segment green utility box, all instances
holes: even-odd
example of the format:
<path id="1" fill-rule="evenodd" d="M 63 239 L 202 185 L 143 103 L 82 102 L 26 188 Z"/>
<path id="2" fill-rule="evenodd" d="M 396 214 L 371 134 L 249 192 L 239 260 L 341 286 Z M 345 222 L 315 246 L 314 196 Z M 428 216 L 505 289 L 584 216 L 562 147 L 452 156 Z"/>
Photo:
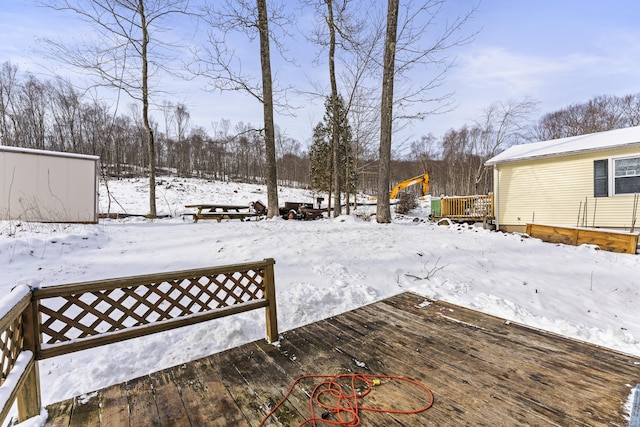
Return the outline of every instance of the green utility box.
<path id="1" fill-rule="evenodd" d="M 431 213 L 432 217 L 440 217 L 441 215 L 441 199 L 438 197 L 432 197 L 431 200 Z"/>

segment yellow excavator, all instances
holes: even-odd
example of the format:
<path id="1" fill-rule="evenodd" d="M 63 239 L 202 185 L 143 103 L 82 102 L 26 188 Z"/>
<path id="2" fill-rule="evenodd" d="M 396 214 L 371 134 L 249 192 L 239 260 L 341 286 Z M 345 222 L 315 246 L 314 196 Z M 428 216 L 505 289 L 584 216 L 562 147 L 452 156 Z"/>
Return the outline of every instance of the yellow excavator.
<path id="1" fill-rule="evenodd" d="M 422 184 L 422 196 L 426 196 L 430 190 L 429 180 L 429 176 L 426 172 L 425 174 L 414 177 L 401 182 L 395 186 L 392 190 L 390 194 L 390 199 L 394 199 L 397 198 L 398 192 L 406 187 L 418 184 Z"/>

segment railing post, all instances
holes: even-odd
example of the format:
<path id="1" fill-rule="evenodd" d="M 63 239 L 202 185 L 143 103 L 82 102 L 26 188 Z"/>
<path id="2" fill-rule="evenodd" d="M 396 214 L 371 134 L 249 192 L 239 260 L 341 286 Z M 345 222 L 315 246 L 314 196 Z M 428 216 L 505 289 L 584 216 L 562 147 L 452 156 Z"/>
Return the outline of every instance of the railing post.
<path id="1" fill-rule="evenodd" d="M 491 194 L 490 197 L 490 215 L 493 217 L 495 217 L 495 199 L 493 194 Z"/>
<path id="2" fill-rule="evenodd" d="M 33 359 L 26 371 L 23 385 L 18 391 L 17 397 L 18 407 L 18 418 L 20 423 L 29 418 L 39 415 L 41 407 L 41 394 L 38 361 L 37 358 L 38 339 L 37 332 L 38 318 L 37 301 L 32 301 L 22 314 L 22 325 L 24 333 L 24 339 L 23 350 L 27 350 L 33 352 Z"/>
<path id="3" fill-rule="evenodd" d="M 17 395 L 18 409 L 18 419 L 20 423 L 30 418 L 40 414 L 41 404 L 41 399 L 38 362 L 34 359 L 30 364 L 30 365 L 26 374 L 23 386 L 19 390 Z"/>
<path id="4" fill-rule="evenodd" d="M 268 303 L 266 310 L 266 330 L 267 340 L 271 343 L 278 341 L 279 339 L 277 320 L 276 299 L 274 269 L 275 259 L 269 258 L 264 261 L 268 263 L 265 267 L 263 280 L 264 290 L 264 296 Z"/>

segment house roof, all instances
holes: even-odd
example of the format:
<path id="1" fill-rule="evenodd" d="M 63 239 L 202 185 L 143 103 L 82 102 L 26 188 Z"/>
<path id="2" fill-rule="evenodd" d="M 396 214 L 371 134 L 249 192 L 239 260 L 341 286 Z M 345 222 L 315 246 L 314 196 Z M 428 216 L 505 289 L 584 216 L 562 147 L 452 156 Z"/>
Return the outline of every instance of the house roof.
<path id="1" fill-rule="evenodd" d="M 33 149 L 27 148 L 0 145 L 0 152 L 22 153 L 27 154 L 49 156 L 62 157 L 83 159 L 96 161 L 101 160 L 99 156 L 71 153 L 54 151 Z"/>
<path id="2" fill-rule="evenodd" d="M 636 147 L 640 147 L 640 126 L 602 132 L 532 143 L 513 146 L 509 148 L 485 162 L 485 166 L 491 166 L 502 163 L 528 160 L 540 158 L 556 157 L 591 152 Z"/>

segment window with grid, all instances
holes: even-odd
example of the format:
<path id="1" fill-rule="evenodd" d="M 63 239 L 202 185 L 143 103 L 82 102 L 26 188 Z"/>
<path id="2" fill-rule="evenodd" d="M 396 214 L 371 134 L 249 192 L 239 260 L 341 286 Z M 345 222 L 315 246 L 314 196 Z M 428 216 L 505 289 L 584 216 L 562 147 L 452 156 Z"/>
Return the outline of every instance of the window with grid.
<path id="1" fill-rule="evenodd" d="M 640 193 L 640 157 L 631 157 L 625 158 L 613 159 L 613 164 L 614 194 L 627 194 Z"/>

